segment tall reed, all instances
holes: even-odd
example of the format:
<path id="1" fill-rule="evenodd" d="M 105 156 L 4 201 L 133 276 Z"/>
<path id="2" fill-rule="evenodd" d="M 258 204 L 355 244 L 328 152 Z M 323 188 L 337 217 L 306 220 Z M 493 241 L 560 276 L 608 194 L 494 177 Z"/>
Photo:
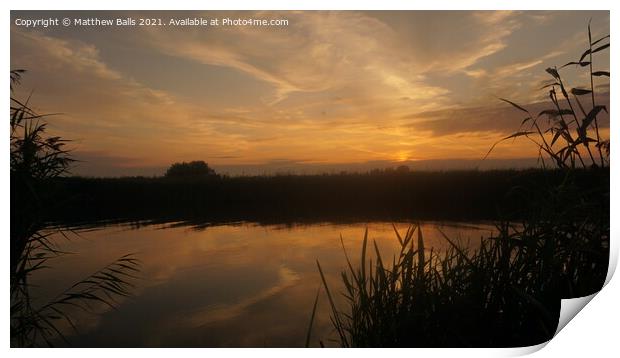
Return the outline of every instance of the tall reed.
<path id="1" fill-rule="evenodd" d="M 568 90 L 557 68 L 547 68 L 554 81 L 546 86 L 553 107 L 534 116 L 525 108 L 508 100 L 502 100 L 528 114 L 520 126 L 530 125 L 528 129 L 521 129 L 494 144 L 487 155 L 501 142 L 510 138 L 525 137 L 536 144 L 543 167 L 548 160 L 561 171 L 562 180 L 553 183 L 544 177 L 534 186 L 516 185 L 506 194 L 508 198 L 527 203 L 517 220 L 500 220 L 497 225 L 498 235 L 482 239 L 474 250 L 441 233 L 450 246 L 442 252 L 426 248 L 420 225 L 411 226 L 403 237 L 395 228 L 395 235 L 400 244 L 400 253 L 387 262 L 374 242 L 374 257 L 367 254 L 368 232 L 364 234 L 360 262 L 355 267 L 345 254 L 348 270 L 341 273 L 347 308 L 338 309 L 321 266 L 317 263 L 323 284 L 330 303 L 332 321 L 339 338 L 338 343 L 344 347 L 507 347 L 539 344 L 552 338 L 557 326 L 561 298 L 572 298 L 591 294 L 601 289 L 608 270 L 610 225 L 609 206 L 609 140 L 601 137 L 597 116 L 605 107 L 596 103 L 594 77 L 609 76 L 609 72 L 592 70 L 592 55 L 608 48 L 607 35 L 593 42 L 588 24 L 588 48 L 578 61 L 570 62 L 563 67 L 574 65 L 589 69 L 590 89 L 574 88 Z M 592 175 L 585 187 L 578 185 L 577 168 L 587 169 Z M 580 96 L 591 97 L 591 108 L 586 110 Z M 546 115 L 549 119 L 545 126 L 539 118 Z"/>
<path id="2" fill-rule="evenodd" d="M 132 280 L 139 267 L 139 261 L 131 254 L 123 256 L 116 261 L 68 288 L 51 301 L 40 306 L 33 306 L 29 278 L 38 271 L 48 267 L 50 259 L 65 254 L 51 238 L 53 234 L 66 237 L 71 232 L 60 229 L 46 229 L 44 221 L 48 211 L 58 209 L 63 199 L 49 194 L 46 184 L 51 180 L 68 172 L 69 166 L 73 161 L 65 147 L 67 141 L 57 136 L 50 136 L 46 133 L 47 125 L 45 120 L 48 115 L 37 114 L 29 105 L 30 96 L 24 102 L 14 97 L 14 86 L 19 84 L 24 70 L 11 70 L 10 75 L 11 84 L 10 131 L 10 178 L 11 182 L 10 273 L 10 309 L 11 347 L 25 347 L 43 345 L 52 345 L 60 339 L 65 339 L 65 334 L 57 327 L 60 319 L 75 327 L 68 311 L 74 307 L 93 312 L 92 303 L 114 306 L 115 298 L 129 295 Z"/>
<path id="3" fill-rule="evenodd" d="M 500 98 L 505 102 L 528 115 L 523 119 L 519 130 L 503 138 L 492 146 L 485 157 L 486 158 L 500 142 L 513 138 L 524 137 L 534 143 L 539 149 L 539 158 L 543 166 L 546 166 L 545 158 L 558 168 L 595 167 L 604 167 L 609 165 L 610 140 L 601 136 L 598 117 L 602 110 L 607 112 L 607 107 L 596 102 L 596 93 L 595 78 L 602 77 L 610 78 L 610 71 L 594 70 L 593 66 L 593 55 L 609 48 L 609 34 L 593 41 L 591 31 L 590 24 L 587 25 L 588 40 L 587 47 L 578 60 L 569 62 L 559 68 L 555 67 L 550 67 L 545 70 L 553 78 L 540 89 L 548 89 L 548 97 L 552 106 L 535 115 L 521 105 L 509 100 Z M 589 88 L 576 87 L 570 88 L 559 71 L 570 66 L 587 70 L 586 76 L 589 80 Z M 540 119 L 546 116 L 548 120 L 545 122 Z M 583 99 L 588 96 L 588 100 Z"/>
<path id="4" fill-rule="evenodd" d="M 421 225 L 412 225 L 403 236 L 394 228 L 400 247 L 398 254 L 389 258 L 383 257 L 375 241 L 369 244 L 368 231 L 364 235 L 359 263 L 355 265 L 350 261 L 344 247 L 347 269 L 341 273 L 346 309 L 337 308 L 330 286 L 318 261 L 318 267 L 331 310 L 332 323 L 337 333 L 339 344 L 344 347 L 505 347 L 534 345 L 552 338 L 557 326 L 561 298 L 592 293 L 601 288 L 607 270 L 606 247 L 608 243 L 607 233 L 595 223 L 531 223 L 527 221 L 518 224 L 502 223 L 497 225 L 498 235 L 482 239 L 476 249 L 469 248 L 441 232 L 450 247 L 443 251 L 426 248 Z"/>

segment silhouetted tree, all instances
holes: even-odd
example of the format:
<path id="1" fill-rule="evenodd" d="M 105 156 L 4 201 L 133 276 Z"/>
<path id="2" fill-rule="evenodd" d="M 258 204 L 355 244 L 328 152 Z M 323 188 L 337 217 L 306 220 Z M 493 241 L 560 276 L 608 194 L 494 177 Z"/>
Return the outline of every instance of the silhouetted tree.
<path id="1" fill-rule="evenodd" d="M 200 177 L 217 176 L 216 172 L 211 168 L 210 168 L 206 162 L 202 161 L 192 161 L 188 163 L 186 162 L 172 164 L 168 169 L 165 175 L 168 178 L 193 178 Z"/>

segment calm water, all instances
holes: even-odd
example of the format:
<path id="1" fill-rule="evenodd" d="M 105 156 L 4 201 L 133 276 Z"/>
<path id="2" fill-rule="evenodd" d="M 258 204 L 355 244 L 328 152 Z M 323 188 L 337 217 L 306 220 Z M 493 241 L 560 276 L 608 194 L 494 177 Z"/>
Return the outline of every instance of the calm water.
<path id="1" fill-rule="evenodd" d="M 33 293 L 39 304 L 58 294 L 68 287 L 127 253 L 135 253 L 142 263 L 139 281 L 134 281 L 133 297 L 120 300 L 116 311 L 99 306 L 97 315 L 73 312 L 80 333 L 67 333 L 73 346 L 232 347 L 303 347 L 315 295 L 321 283 L 315 260 L 320 261 L 333 292 L 340 292 L 340 273 L 346 266 L 339 237 L 343 236 L 345 246 L 354 263 L 358 260 L 364 231 L 368 227 L 370 239 L 376 241 L 383 254 L 390 257 L 398 245 L 391 223 L 321 224 L 298 226 L 265 226 L 249 223 L 215 226 L 192 226 L 174 223 L 154 225 L 114 225 L 82 230 L 69 241 L 57 237 L 60 248 L 74 253 L 49 261 L 52 268 L 39 271 L 33 279 Z M 491 224 L 429 222 L 422 225 L 427 248 L 441 249 L 447 245 L 439 232 L 438 227 L 450 237 L 475 242 L 495 231 Z M 323 293 L 319 300 L 318 313 L 312 335 L 312 345 L 317 346 L 320 339 L 328 346 L 334 337 L 331 326 L 327 299 Z M 403 236 L 409 224 L 401 223 L 396 225 Z"/>

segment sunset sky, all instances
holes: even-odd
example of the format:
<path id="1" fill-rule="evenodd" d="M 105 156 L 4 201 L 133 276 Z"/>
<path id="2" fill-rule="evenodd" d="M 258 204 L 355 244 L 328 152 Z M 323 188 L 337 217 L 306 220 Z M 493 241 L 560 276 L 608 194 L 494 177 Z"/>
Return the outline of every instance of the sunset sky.
<path id="1" fill-rule="evenodd" d="M 587 46 L 587 23 L 592 18 L 593 39 L 609 34 L 609 11 L 500 12 L 442 11 L 319 12 L 315 11 L 289 12 L 13 12 L 11 16 L 11 69 L 28 69 L 16 94 L 23 99 L 33 90 L 31 105 L 41 113 L 62 113 L 49 119 L 51 132 L 72 140 L 73 155 L 80 160 L 72 172 L 81 175 L 108 176 L 162 174 L 166 167 L 176 161 L 204 160 L 221 172 L 238 173 L 265 173 L 287 170 L 302 172 L 325 169 L 366 168 L 434 161 L 448 168 L 464 158 L 477 164 L 495 141 L 517 129 L 524 115 L 497 98 L 504 97 L 539 111 L 547 94 L 539 87 L 551 78 L 544 69 L 577 60 Z M 288 19 L 289 26 L 267 27 L 53 27 L 29 29 L 15 25 L 15 19 L 52 17 L 88 17 L 111 18 L 137 17 L 183 18 L 188 17 L 225 18 Z M 491 156 L 499 166 L 504 160 L 536 157 L 537 152 L 528 141 L 515 141 L 499 146 Z M 590 87 L 584 72 L 571 67 L 561 70 L 570 87 Z M 605 77 L 596 79 L 602 103 L 609 104 L 609 83 Z M 609 70 L 609 53 L 605 50 L 595 57 L 595 70 Z M 608 121 L 603 121 L 603 135 L 608 136 Z"/>

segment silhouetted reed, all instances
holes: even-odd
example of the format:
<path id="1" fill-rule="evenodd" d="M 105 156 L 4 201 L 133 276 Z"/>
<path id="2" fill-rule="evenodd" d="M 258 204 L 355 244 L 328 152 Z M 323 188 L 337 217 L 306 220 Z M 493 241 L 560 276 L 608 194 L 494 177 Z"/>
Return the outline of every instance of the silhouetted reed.
<path id="1" fill-rule="evenodd" d="M 368 232 L 365 233 L 359 263 L 356 267 L 350 262 L 343 243 L 348 270 L 341 273 L 347 309 L 342 310 L 337 307 L 326 278 L 318 262 L 318 266 L 331 310 L 332 321 L 338 335 L 338 343 L 344 347 L 507 347 L 535 345 L 551 339 L 556 329 L 559 315 L 560 299 L 590 294 L 600 289 L 607 273 L 607 259 L 608 231 L 596 224 L 578 225 L 567 222 L 558 223 L 525 221 L 518 224 L 503 223 L 498 225 L 499 235 L 481 240 L 480 244 L 475 250 L 443 234 L 451 248 L 439 252 L 425 246 L 420 226 L 411 226 L 404 236 L 395 229 L 395 235 L 400 244 L 400 252 L 392 257 L 383 257 L 375 241 L 368 249 Z"/>
<path id="2" fill-rule="evenodd" d="M 496 170 L 492 171 L 463 171 L 282 176 L 232 177 L 199 178 L 194 180 L 176 180 L 164 178 L 58 178 L 49 183 L 50 190 L 64 201 L 63 209 L 48 213 L 47 220 L 62 224 L 76 224 L 107 220 L 131 221 L 136 220 L 201 220 L 205 222 L 249 221 L 266 223 L 307 222 L 339 222 L 437 220 L 492 220 L 517 218 L 528 204 L 529 197 L 516 194 L 519 188 L 536 190 L 541 183 L 560 184 L 563 179 L 562 171 L 526 170 Z M 610 173 L 584 171 L 575 171 L 575 185 L 587 189 L 593 183 L 605 183 Z"/>
<path id="3" fill-rule="evenodd" d="M 585 190 L 574 185 L 574 171 L 566 172 L 563 182 L 550 186 L 543 182 L 539 184 L 540 191 L 518 190 L 519 195 L 526 195 L 530 202 L 518 220 L 500 221 L 497 225 L 497 236 L 482 238 L 479 243 L 464 243 L 443 235 L 450 247 L 442 252 L 425 245 L 423 234 L 419 226 L 412 226 L 404 236 L 394 230 L 401 249 L 395 257 L 383 257 L 375 242 L 369 249 L 368 231 L 364 236 L 359 264 L 355 268 L 344 251 L 348 270 L 342 273 L 346 309 L 339 309 L 319 264 L 319 270 L 332 312 L 332 322 L 339 336 L 338 343 L 344 347 L 503 347 L 535 345 L 551 339 L 556 329 L 561 299 L 590 295 L 602 288 L 608 270 L 610 227 L 608 183 L 600 182 Z"/>
<path id="4" fill-rule="evenodd" d="M 522 106 L 506 99 L 501 99 L 527 115 L 518 131 L 502 139 L 493 145 L 487 154 L 487 157 L 499 142 L 514 138 L 524 137 L 533 142 L 539 149 L 539 158 L 542 165 L 546 167 L 545 158 L 551 160 L 552 166 L 559 168 L 569 168 L 595 166 L 604 167 L 609 164 L 609 153 L 610 143 L 609 139 L 602 138 L 599 131 L 598 114 L 602 111 L 608 112 L 606 106 L 597 104 L 595 98 L 596 88 L 594 84 L 594 77 L 610 77 L 610 71 L 593 71 L 593 54 L 609 48 L 609 34 L 594 41 L 592 39 L 590 24 L 588 24 L 588 47 L 577 61 L 571 61 L 560 67 L 547 68 L 546 72 L 554 78 L 540 89 L 545 89 L 549 88 L 548 95 L 553 108 L 545 109 L 535 116 Z M 590 88 L 581 88 L 577 87 L 567 90 L 567 85 L 560 74 L 560 70 L 569 66 L 574 66 L 578 68 L 587 68 L 587 73 L 590 83 Z M 591 101 L 589 108 L 582 99 L 583 96 L 589 96 Z M 539 120 L 544 116 L 548 117 L 546 122 Z"/>
<path id="5" fill-rule="evenodd" d="M 552 338 L 557 327 L 561 299 L 589 295 L 601 289 L 607 274 L 609 254 L 610 221 L 609 210 L 609 171 L 602 168 L 609 167 L 609 140 L 600 136 L 597 114 L 607 109 L 595 102 L 594 76 L 609 76 L 609 72 L 592 70 L 592 55 L 609 47 L 609 43 L 601 45 L 609 36 L 593 41 L 588 25 L 588 48 L 577 61 L 566 64 L 589 68 L 590 89 L 573 88 L 569 92 L 557 68 L 547 68 L 554 81 L 546 86 L 553 107 L 534 116 L 525 108 L 513 102 L 501 99 L 528 114 L 518 131 L 499 141 L 520 137 L 530 139 L 539 149 L 541 165 L 547 169 L 546 159 L 556 170 L 541 172 L 557 175 L 552 181 L 541 175 L 542 180 L 532 185 L 515 184 L 510 190 L 514 198 L 521 197 L 520 214 L 509 220 L 500 220 L 497 226 L 499 235 L 481 239 L 479 246 L 470 247 L 443 234 L 450 247 L 439 252 L 425 246 L 420 226 L 412 226 L 403 237 L 395 228 L 395 235 L 401 246 L 400 252 L 392 258 L 383 257 L 375 242 L 371 248 L 375 255 L 368 255 L 368 231 L 364 236 L 359 264 L 355 268 L 344 251 L 348 269 L 341 274 L 347 308 L 339 310 L 318 260 L 318 268 L 331 310 L 332 323 L 338 335 L 338 343 L 345 347 L 507 347 L 539 344 Z M 591 96 L 591 108 L 586 110 L 579 96 Z M 550 119 L 544 127 L 539 118 L 545 115 Z M 579 176 L 591 178 L 581 183 Z M 558 89 L 563 99 L 558 99 Z"/>
<path id="6" fill-rule="evenodd" d="M 65 321 L 74 327 L 68 310 L 75 307 L 92 312 L 92 302 L 113 306 L 115 296 L 127 296 L 131 286 L 130 279 L 137 270 L 139 262 L 133 255 L 125 255 L 110 265 L 78 282 L 47 303 L 39 306 L 33 306 L 30 290 L 29 278 L 39 270 L 47 268 L 50 260 L 57 256 L 65 254 L 51 238 L 52 233 L 66 238 L 71 232 L 64 229 L 46 229 L 44 219 L 49 212 L 58 208 L 63 198 L 49 191 L 50 181 L 67 172 L 69 164 L 73 161 L 65 147 L 66 140 L 46 135 L 46 116 L 35 113 L 29 106 L 29 100 L 21 101 L 13 97 L 13 86 L 19 84 L 23 70 L 15 70 L 10 73 L 11 85 L 10 136 L 11 225 L 10 232 L 11 257 L 10 261 L 10 309 L 11 347 L 27 347 L 52 344 L 65 336 L 58 327 L 59 320 Z"/>

